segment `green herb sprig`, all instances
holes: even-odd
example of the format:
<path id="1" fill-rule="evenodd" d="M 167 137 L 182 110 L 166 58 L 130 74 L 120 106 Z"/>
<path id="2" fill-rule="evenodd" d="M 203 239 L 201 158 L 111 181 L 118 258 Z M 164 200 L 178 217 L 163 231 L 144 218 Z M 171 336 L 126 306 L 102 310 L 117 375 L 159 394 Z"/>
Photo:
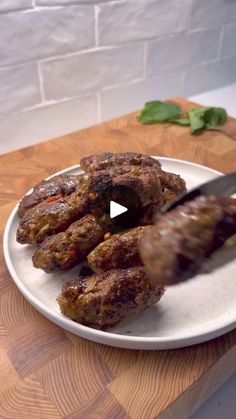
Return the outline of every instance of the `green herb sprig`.
<path id="1" fill-rule="evenodd" d="M 222 108 L 217 107 L 195 108 L 184 114 L 182 110 L 180 105 L 174 105 L 159 101 L 154 101 L 146 103 L 144 108 L 138 118 L 139 122 L 146 125 L 167 122 L 184 126 L 190 126 L 191 134 L 198 134 L 205 130 L 219 130 L 219 127 L 227 122 L 228 118 L 226 110 Z"/>

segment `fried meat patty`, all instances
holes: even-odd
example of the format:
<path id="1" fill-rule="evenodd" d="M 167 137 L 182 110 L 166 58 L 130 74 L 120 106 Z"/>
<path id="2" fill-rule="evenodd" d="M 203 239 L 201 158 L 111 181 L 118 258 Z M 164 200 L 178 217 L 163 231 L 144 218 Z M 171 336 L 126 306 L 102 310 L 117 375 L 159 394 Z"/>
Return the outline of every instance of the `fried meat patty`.
<path id="1" fill-rule="evenodd" d="M 86 172 L 90 172 L 107 169 L 107 168 L 119 166 L 124 165 L 139 166 L 143 167 L 146 166 L 155 167 L 159 169 L 162 167 L 159 162 L 153 158 L 149 156 L 138 153 L 130 152 L 124 153 L 105 153 L 98 155 L 93 155 L 86 157 L 82 158 L 80 162 L 81 168 Z"/>
<path id="2" fill-rule="evenodd" d="M 89 174 L 85 174 L 81 176 L 79 186 L 70 196 L 58 197 L 57 200 L 49 198 L 27 211 L 21 219 L 17 232 L 17 242 L 24 244 L 26 243 L 31 244 L 40 243 L 47 237 L 67 229 L 71 223 L 81 218 L 88 213 L 93 213 L 99 210 L 100 214 L 109 210 L 110 201 L 113 200 L 120 202 L 125 197 L 136 205 L 139 199 L 140 208 L 151 202 L 157 202 L 161 194 L 161 188 L 159 178 L 153 173 L 143 168 L 137 168 L 135 172 L 121 174 L 121 172 L 117 175 L 112 170 L 106 171 L 101 171 Z M 132 199 L 132 191 L 136 194 L 138 200 Z M 137 224 L 140 222 L 137 217 Z"/>
<path id="3" fill-rule="evenodd" d="M 169 172 L 161 171 L 160 174 L 160 181 L 163 188 L 168 190 L 171 191 L 177 195 L 181 194 L 187 191 L 185 182 L 180 176 Z"/>
<path id="4" fill-rule="evenodd" d="M 88 211 L 89 203 L 88 205 L 89 194 L 88 190 L 89 184 L 84 175 L 79 187 L 75 192 L 68 196 L 60 197 L 56 200 L 47 199 L 34 207 L 28 210 L 21 219 L 17 231 L 17 241 L 22 244 L 26 243 L 31 244 L 41 243 L 45 238 L 49 236 L 65 230 L 71 223 L 84 216 Z"/>
<path id="5" fill-rule="evenodd" d="M 161 215 L 161 211 L 162 209 L 165 205 L 169 205 L 175 202 L 179 194 L 176 193 L 165 188 L 161 195 L 159 200 L 157 203 L 153 203 L 147 206 L 143 209 L 142 214 L 140 218 L 140 224 L 141 226 L 145 226 L 154 224 L 157 218 Z"/>
<path id="6" fill-rule="evenodd" d="M 62 291 L 57 299 L 62 313 L 75 321 L 86 325 L 97 326 L 102 329 L 113 326 L 132 313 L 141 313 L 146 309 L 159 301 L 164 292 L 164 287 L 155 287 L 148 277 L 143 267 L 134 267 L 136 268 L 112 270 L 102 274 L 96 274 L 88 278 L 75 280 L 64 284 Z"/>
<path id="7" fill-rule="evenodd" d="M 36 250 L 33 256 L 33 263 L 34 267 L 43 269 L 47 273 L 55 272 L 59 270 L 67 270 L 79 263 L 85 260 L 89 252 L 94 249 L 94 247 L 104 240 L 104 235 L 106 232 L 106 224 L 105 220 L 99 221 L 92 215 L 86 215 L 78 221 L 72 223 L 68 229 L 62 232 L 47 238 Z M 108 227 L 109 222 L 107 222 Z"/>
<path id="8" fill-rule="evenodd" d="M 170 193 L 177 194 L 186 190 L 185 183 L 179 176 L 161 171 L 159 162 L 147 156 L 134 153 L 127 153 L 114 155 L 109 153 L 104 155 L 88 157 L 88 159 L 99 163 L 99 170 L 75 176 L 59 175 L 36 186 L 33 193 L 22 200 L 19 211 L 22 215 L 17 232 L 17 242 L 24 244 L 38 244 L 50 236 L 66 230 L 70 224 L 90 213 L 100 216 L 104 213 L 109 213 L 110 200 L 119 202 L 133 211 L 136 217 L 127 218 L 124 224 L 128 227 L 140 225 L 147 225 L 153 223 L 154 212 L 159 212 L 165 201 L 165 192 L 169 185 Z M 38 200 L 44 201 L 37 203 Z M 61 194 L 57 195 L 60 190 Z M 51 195 L 55 192 L 55 196 Z"/>
<path id="9" fill-rule="evenodd" d="M 191 278 L 199 272 L 204 261 L 218 249 L 222 247 L 227 239 L 236 234 L 236 199 L 231 198 L 210 196 L 211 197 L 200 197 L 181 206 L 164 215 L 159 220 L 153 228 L 145 233 L 140 241 L 139 247 L 141 258 L 153 283 L 169 285 Z"/>
<path id="10" fill-rule="evenodd" d="M 76 188 L 80 182 L 80 175 L 57 175 L 48 180 L 44 180 L 36 185 L 33 189 L 32 193 L 27 195 L 20 201 L 19 206 L 18 213 L 21 218 L 27 210 L 33 207 L 48 198 L 69 195 L 74 192 Z"/>
<path id="11" fill-rule="evenodd" d="M 105 173 L 110 173 L 113 178 L 112 187 L 112 193 L 108 191 L 111 185 L 107 184 L 107 191 L 104 187 L 103 194 L 101 194 L 101 199 L 104 203 L 106 201 L 104 195 L 110 199 L 119 202 L 123 205 L 132 209 L 134 214 L 137 210 L 137 207 L 135 208 L 133 197 L 136 196 L 136 201 L 139 200 L 138 208 L 143 208 L 139 216 L 139 222 L 135 225 L 149 225 L 154 223 L 155 214 L 160 212 L 164 205 L 172 203 L 177 199 L 177 197 L 187 191 L 185 181 L 178 175 L 158 170 L 150 166 L 143 167 L 137 166 L 122 165 L 112 168 L 106 169 Z"/>
<path id="12" fill-rule="evenodd" d="M 108 169 L 90 173 L 86 176 L 102 176 L 106 176 L 110 181 L 106 180 L 106 182 L 95 185 L 93 192 L 97 195 L 97 200 L 94 200 L 94 204 L 106 210 L 110 205 L 110 201 L 113 200 L 125 205 L 130 208 L 142 208 L 151 203 L 156 203 L 160 201 L 162 192 L 162 187 L 160 182 L 160 178 L 157 172 L 149 167 L 147 167 L 125 165 L 110 167 Z"/>
<path id="13" fill-rule="evenodd" d="M 152 227 L 137 227 L 128 231 L 122 233 L 114 234 L 110 239 L 106 240 L 98 245 L 88 256 L 88 260 L 89 264 L 93 271 L 98 272 L 103 272 L 108 271 L 114 269 L 121 269 L 133 267 L 142 265 L 139 253 L 138 246 L 139 241 L 143 233 Z"/>
<path id="14" fill-rule="evenodd" d="M 100 155 L 94 155 L 83 158 L 80 162 L 81 167 L 87 172 L 94 172 L 105 169 L 107 170 L 112 169 L 113 173 L 122 174 L 129 172 L 135 173 L 136 168 L 140 167 L 147 170 L 152 171 L 152 173 L 159 177 L 160 182 L 163 189 L 167 189 L 178 195 L 186 191 L 186 185 L 184 180 L 178 175 L 172 173 L 166 172 L 162 170 L 160 162 L 153 158 L 149 156 L 137 153 L 128 152 L 126 153 L 104 153 Z"/>
<path id="15" fill-rule="evenodd" d="M 112 182 L 111 191 L 107 193 L 110 203 L 110 200 L 116 201 L 134 211 L 137 210 L 141 210 L 148 205 L 155 203 L 159 203 L 161 199 L 162 194 L 162 190 L 160 180 L 158 176 L 153 172 L 149 170 L 147 171 L 139 167 L 136 172 L 132 172 L 121 175 L 115 176 Z"/>

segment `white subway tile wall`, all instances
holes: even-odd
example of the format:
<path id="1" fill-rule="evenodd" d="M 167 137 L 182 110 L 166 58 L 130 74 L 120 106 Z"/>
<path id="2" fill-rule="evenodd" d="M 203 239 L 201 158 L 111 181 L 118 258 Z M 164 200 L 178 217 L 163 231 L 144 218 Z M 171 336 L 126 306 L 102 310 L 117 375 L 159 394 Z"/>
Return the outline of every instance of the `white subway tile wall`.
<path id="1" fill-rule="evenodd" d="M 26 112 L 18 113 L 6 116 L 4 119 L 0 120 L 0 155 L 16 149 L 26 147 L 46 140 L 45 135 L 47 135 L 48 139 L 61 136 L 65 131 L 65 120 L 66 122 L 66 133 L 70 133 L 98 123 L 97 106 L 97 98 L 94 96 L 87 96 L 76 99 L 57 103 L 30 109 Z"/>
<path id="2" fill-rule="evenodd" d="M 33 7 L 32 2 L 32 0 L 1 0 L 0 3 L 0 12 L 8 12 L 16 10 L 22 10 L 29 9 Z"/>
<path id="3" fill-rule="evenodd" d="M 37 68 L 37 64 L 28 64 L 23 66 L 15 67 L 11 67 L 7 69 L 0 69 L 0 105 L 1 113 L 11 113 L 21 111 L 22 107 L 31 107 L 41 102 L 40 86 L 38 77 Z M 14 100 L 11 99 L 14 95 Z"/>
<path id="4" fill-rule="evenodd" d="M 118 44 L 128 42 L 132 42 L 155 37 L 159 37 L 168 34 L 182 31 L 186 28 L 187 20 L 187 10 L 188 0 L 165 1 L 161 0 L 124 0 L 117 2 L 107 2 L 98 6 L 98 42 L 100 46 Z"/>
<path id="5" fill-rule="evenodd" d="M 148 100 L 157 98 L 164 99 L 177 95 L 185 96 L 199 93 L 231 83 L 236 81 L 236 0 L 60 0 L 0 0 L 0 154 L 2 138 L 9 138 L 9 144 L 14 133 L 19 140 L 19 147 L 22 147 L 22 139 L 25 132 L 29 144 L 47 139 L 59 130 L 51 130 L 50 125 L 56 119 L 57 111 L 60 119 L 64 116 L 64 125 L 60 120 L 61 134 L 138 109 Z M 47 123 L 48 131 L 43 139 L 35 130 L 31 139 L 28 131 L 24 131 L 29 125 L 27 118 L 33 118 L 41 122 L 48 114 L 54 117 Z M 17 120 L 19 136 L 11 127 Z M 86 110 L 92 115 L 85 116 Z M 68 117 L 70 111 L 72 116 Z"/>
<path id="6" fill-rule="evenodd" d="M 221 48 L 221 57 L 235 57 L 236 55 L 236 24 L 228 24 L 230 25 L 226 25 L 223 29 L 222 41 Z"/>
<path id="7" fill-rule="evenodd" d="M 191 20 L 191 29 L 207 28 L 212 27 L 217 27 L 221 25 L 225 24 L 229 22 L 235 21 L 236 17 L 236 0 L 192 0 L 192 9 L 190 18 Z"/>
<path id="8" fill-rule="evenodd" d="M 172 36 L 162 38 L 158 40 L 150 41 L 147 46 L 147 75 L 152 76 L 165 71 L 173 69 L 187 69 L 204 62 L 217 59 L 219 50 L 220 29 L 216 28 L 216 29 L 205 30 L 197 31 L 198 32 L 183 33 Z"/>
<path id="9" fill-rule="evenodd" d="M 197 94 L 208 90 L 212 90 L 225 85 L 233 83 L 236 81 L 236 57 L 227 60 L 211 62 L 197 66 L 187 69 L 185 76 L 185 94 L 188 96 Z"/>
<path id="10" fill-rule="evenodd" d="M 104 90 L 101 94 L 101 113 L 102 120 L 108 120 L 114 117 L 117 117 L 123 114 L 128 113 L 134 110 L 141 109 L 148 97 L 148 100 L 163 99 L 167 97 L 167 91 L 172 92 L 168 95 L 176 96 L 180 96 L 183 91 L 184 72 L 178 71 L 169 71 L 163 75 L 138 81 L 114 88 Z"/>
<path id="11" fill-rule="evenodd" d="M 64 58 L 42 62 L 41 67 L 45 90 L 46 99 L 53 99 L 57 100 L 82 95 L 86 93 L 99 93 L 103 88 L 131 82 L 135 79 L 140 79 L 143 75 L 144 47 L 142 44 L 135 44 L 126 46 L 78 54 Z"/>
<path id="12" fill-rule="evenodd" d="M 67 54 L 94 47 L 95 40 L 94 27 L 94 11 L 92 6 L 72 6 L 70 7 L 64 7 L 35 10 L 31 10 L 24 12 L 18 12 L 0 15 L 0 58 L 1 66 L 8 66 L 16 64 L 21 64 L 25 62 L 33 62 L 54 56 Z"/>

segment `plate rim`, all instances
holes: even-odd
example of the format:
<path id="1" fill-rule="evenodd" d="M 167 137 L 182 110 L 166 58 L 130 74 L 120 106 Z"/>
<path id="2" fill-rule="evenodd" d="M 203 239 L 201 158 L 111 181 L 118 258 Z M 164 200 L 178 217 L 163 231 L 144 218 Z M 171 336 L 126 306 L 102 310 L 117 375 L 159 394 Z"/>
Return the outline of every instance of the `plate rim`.
<path id="1" fill-rule="evenodd" d="M 131 336 L 124 334 L 120 334 L 99 330 L 74 322 L 70 319 L 60 313 L 57 313 L 49 308 L 35 296 L 28 289 L 21 280 L 17 273 L 11 260 L 8 244 L 9 244 L 9 233 L 18 210 L 18 202 L 11 212 L 5 227 L 3 237 L 3 252 L 6 265 L 9 272 L 15 284 L 22 294 L 34 308 L 47 318 L 59 326 L 79 336 L 90 340 L 96 342 L 111 346 L 130 349 L 144 350 L 163 349 L 173 349 L 201 343 L 220 336 L 236 327 L 236 319 L 229 324 L 229 321 L 223 321 L 216 326 L 211 326 L 204 332 L 195 334 L 194 331 L 186 336 L 173 337 L 169 336 L 161 336 L 157 337 L 145 336 Z M 172 158 L 161 156 L 151 156 L 157 160 L 183 164 L 205 170 L 207 169 L 214 174 L 219 175 L 223 175 L 223 173 L 212 168 L 185 160 Z M 78 163 L 77 164 L 61 170 L 53 174 L 45 179 L 49 179 L 54 176 L 72 171 L 77 169 L 83 171 Z M 26 194 L 30 193 L 33 189 L 32 187 Z"/>

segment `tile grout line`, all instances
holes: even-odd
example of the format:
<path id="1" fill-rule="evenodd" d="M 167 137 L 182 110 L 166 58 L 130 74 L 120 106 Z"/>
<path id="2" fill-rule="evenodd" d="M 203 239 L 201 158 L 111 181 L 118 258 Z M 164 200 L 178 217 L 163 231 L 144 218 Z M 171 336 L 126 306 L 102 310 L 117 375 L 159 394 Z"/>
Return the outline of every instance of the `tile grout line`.
<path id="1" fill-rule="evenodd" d="M 193 0 L 190 0 L 188 4 L 187 10 L 186 27 L 186 33 L 192 32 L 191 31 L 191 27 L 192 15 L 193 4 Z"/>
<path id="2" fill-rule="evenodd" d="M 97 98 L 97 106 L 98 122 L 100 123 L 102 122 L 102 118 L 101 103 L 101 96 L 100 92 L 96 94 Z"/>
<path id="3" fill-rule="evenodd" d="M 134 46 L 142 46 L 143 42 L 144 41 L 136 41 L 132 43 L 105 46 L 99 45 L 99 47 L 92 46 L 85 49 L 80 50 L 57 55 L 53 55 L 49 57 L 44 57 L 37 59 L 42 63 L 46 63 L 54 61 L 67 59 L 88 54 L 91 54 L 95 52 L 103 52 L 113 50 L 126 49 L 130 48 Z M 2 69 L 6 69 L 14 67 L 18 67 L 29 64 L 35 63 L 35 59 L 30 59 L 32 60 L 27 60 L 23 62 L 7 64 L 2 66 L 0 64 L 0 70 Z"/>
<path id="4" fill-rule="evenodd" d="M 81 96 L 75 96 L 67 98 L 65 98 L 57 100 L 52 100 L 54 99 L 48 100 L 46 99 L 34 105 L 28 107 L 24 107 L 20 110 L 6 114 L 4 113 L 0 113 L 0 120 L 3 116 L 5 117 L 6 115 L 11 117 L 14 116 L 21 114 L 25 114 L 25 113 L 39 109 L 47 108 L 53 106 L 71 102 L 75 101 L 79 99 L 83 100 L 84 99 L 95 96 L 97 95 L 85 94 Z"/>
<path id="5" fill-rule="evenodd" d="M 144 51 L 143 66 L 143 80 L 146 80 L 147 76 L 146 71 L 147 73 L 147 63 L 148 47 L 148 41 L 145 41 L 144 44 Z"/>
<path id="6" fill-rule="evenodd" d="M 98 18 L 99 10 L 97 5 L 95 5 L 94 8 L 94 14 L 95 22 L 94 20 L 95 30 L 95 47 L 98 47 L 99 45 L 99 41 L 98 24 Z"/>
<path id="7" fill-rule="evenodd" d="M 135 46 L 141 46 L 147 44 L 151 41 L 156 41 L 167 38 L 171 38 L 176 35 L 181 33 L 180 32 L 168 34 L 165 36 L 157 37 L 153 37 L 146 39 L 141 39 L 130 41 L 126 43 L 123 43 L 111 45 L 99 45 L 98 27 L 95 31 L 95 42 L 96 42 L 95 46 L 91 46 L 87 48 L 82 49 L 71 52 L 66 52 L 62 54 L 58 54 L 52 55 L 48 57 L 44 57 L 40 58 L 40 62 L 45 63 L 59 60 L 63 60 L 96 52 L 103 52 L 111 50 L 116 50 L 123 49 Z M 6 69 L 14 67 L 18 67 L 23 66 L 29 64 L 35 63 L 35 59 L 31 59 L 21 62 L 9 63 L 0 65 L 0 69 Z M 196 32 L 204 32 L 209 30 L 201 29 Z M 35 11 L 31 9 L 31 12 Z M 190 33 L 194 33 L 192 30 Z"/>
<path id="8" fill-rule="evenodd" d="M 37 66 L 39 81 L 40 90 L 41 96 L 41 100 L 42 102 L 46 102 L 46 99 L 44 87 L 43 78 L 40 62 L 37 62 Z"/>
<path id="9" fill-rule="evenodd" d="M 183 72 L 181 78 L 181 82 L 183 94 L 185 97 L 186 85 L 187 74 L 187 70 L 186 68 L 182 70 L 184 71 Z"/>
<path id="10" fill-rule="evenodd" d="M 224 35 L 224 25 L 222 25 L 220 32 L 219 42 L 218 53 L 217 57 L 219 61 L 223 60 L 225 60 L 223 59 L 228 57 L 223 57 L 221 56 L 222 54 L 223 39 Z"/>

